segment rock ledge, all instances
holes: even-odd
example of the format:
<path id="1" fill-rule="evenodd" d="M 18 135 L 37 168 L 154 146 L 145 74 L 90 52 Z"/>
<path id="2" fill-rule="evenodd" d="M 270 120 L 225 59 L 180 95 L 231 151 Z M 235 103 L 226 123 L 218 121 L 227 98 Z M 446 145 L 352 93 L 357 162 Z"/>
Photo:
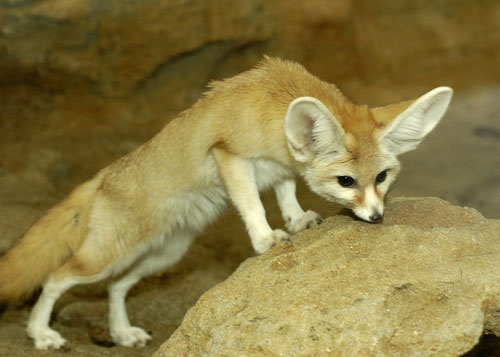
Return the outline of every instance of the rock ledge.
<path id="1" fill-rule="evenodd" d="M 390 201 L 384 223 L 379 225 L 366 224 L 347 216 L 336 216 L 328 219 L 319 227 L 296 235 L 291 244 L 282 244 L 263 255 L 247 260 L 225 281 L 206 292 L 186 315 L 182 324 L 154 355 L 218 356 L 229 355 L 259 356 L 342 355 L 372 356 L 401 355 L 460 355 L 472 349 L 484 332 L 500 335 L 500 220 L 488 220 L 473 209 L 456 207 L 436 198 L 401 198 Z"/>

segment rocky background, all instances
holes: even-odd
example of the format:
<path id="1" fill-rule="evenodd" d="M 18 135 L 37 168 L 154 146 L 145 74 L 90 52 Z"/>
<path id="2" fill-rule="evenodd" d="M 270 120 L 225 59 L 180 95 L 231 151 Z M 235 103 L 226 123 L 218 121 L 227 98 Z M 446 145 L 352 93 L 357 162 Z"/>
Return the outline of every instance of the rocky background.
<path id="1" fill-rule="evenodd" d="M 449 85 L 455 89 L 455 96 L 446 118 L 419 149 L 402 157 L 404 169 L 391 196 L 438 196 L 458 205 L 475 207 L 488 218 L 500 218 L 500 65 L 500 3 L 494 0 L 432 1 L 410 0 L 311 0 L 306 2 L 253 0 L 241 1 L 168 0 L 5 0 L 0 3 L 0 252 L 5 250 L 47 209 L 61 199 L 76 185 L 92 176 L 95 172 L 148 139 L 179 112 L 194 103 L 210 80 L 231 76 L 252 66 L 266 54 L 299 61 L 319 77 L 335 83 L 357 102 L 375 106 L 415 97 L 439 85 Z M 106 331 L 106 292 L 101 286 L 78 288 L 63 296 L 54 315 L 54 325 L 71 342 L 62 354 L 94 356 L 117 355 L 148 356 L 175 331 L 187 310 L 203 292 L 226 278 L 253 253 L 239 218 L 231 210 L 198 240 L 184 261 L 169 273 L 145 280 L 131 292 L 128 304 L 132 321 L 153 332 L 153 341 L 147 348 L 127 350 L 112 346 Z M 45 355 L 33 350 L 24 330 L 29 306 L 8 309 L 0 319 L 0 355 Z M 305 207 L 314 208 L 326 217 L 339 211 L 302 189 L 300 195 Z M 269 219 L 275 226 L 282 225 L 272 197 L 267 195 Z"/>

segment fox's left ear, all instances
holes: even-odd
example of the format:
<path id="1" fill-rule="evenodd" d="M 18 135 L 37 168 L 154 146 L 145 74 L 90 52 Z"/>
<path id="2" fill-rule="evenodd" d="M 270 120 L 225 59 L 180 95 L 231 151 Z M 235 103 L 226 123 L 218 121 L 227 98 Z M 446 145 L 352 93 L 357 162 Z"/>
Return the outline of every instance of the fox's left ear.
<path id="1" fill-rule="evenodd" d="M 291 102 L 287 111 L 284 123 L 284 129 L 289 149 L 293 157 L 298 161 L 303 163 L 309 162 L 319 153 L 332 153 L 341 151 L 345 146 L 344 142 L 345 132 L 341 125 L 335 117 L 325 105 L 319 100 L 313 97 L 300 97 Z"/>
<path id="2" fill-rule="evenodd" d="M 392 119 L 380 132 L 377 136 L 378 143 L 387 150 L 398 155 L 406 152 L 415 149 L 423 139 L 438 123 L 444 115 L 449 104 L 453 93 L 452 89 L 448 87 L 439 87 L 410 102 L 406 102 L 382 108 L 371 109 L 377 120 L 383 123 Z M 401 111 L 394 119 L 388 118 L 394 111 L 398 111 L 398 106 Z"/>

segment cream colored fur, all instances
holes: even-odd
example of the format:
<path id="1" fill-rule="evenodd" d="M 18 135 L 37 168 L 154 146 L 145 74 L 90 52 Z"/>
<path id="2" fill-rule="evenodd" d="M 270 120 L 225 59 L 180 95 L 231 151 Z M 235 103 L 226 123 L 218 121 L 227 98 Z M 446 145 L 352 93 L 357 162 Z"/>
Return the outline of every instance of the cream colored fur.
<path id="1" fill-rule="evenodd" d="M 371 110 L 365 106 L 356 106 L 346 99 L 335 86 L 319 80 L 296 63 L 267 58 L 257 67 L 230 79 L 213 83 L 210 90 L 188 110 L 182 113 L 147 143 L 102 170 L 39 220 L 0 261 L 0 300 L 15 301 L 31 294 L 38 286 L 43 285 L 43 291 L 31 314 L 27 330 L 36 347 L 41 349 L 60 348 L 66 341 L 48 325 L 54 302 L 71 286 L 109 279 L 109 316 L 110 334 L 116 343 L 125 346 L 144 346 L 151 338 L 142 328 L 130 326 L 125 307 L 127 290 L 144 276 L 164 269 L 180 260 L 189 247 L 195 235 L 216 218 L 230 199 L 240 212 L 256 252 L 263 253 L 279 242 L 290 239 L 290 235 L 322 222 L 316 212 L 302 210 L 295 196 L 295 175 L 301 175 L 313 191 L 330 200 L 344 204 L 365 220 L 373 221 L 383 214 L 383 197 L 400 169 L 396 155 L 415 147 L 442 117 L 451 97 L 451 90 L 442 86 L 413 102 Z M 258 191 L 274 187 L 288 232 L 269 227 Z M 338 181 L 341 176 L 350 176 L 356 185 L 343 188 Z M 388 177 L 382 182 L 375 181 L 383 170 Z"/>

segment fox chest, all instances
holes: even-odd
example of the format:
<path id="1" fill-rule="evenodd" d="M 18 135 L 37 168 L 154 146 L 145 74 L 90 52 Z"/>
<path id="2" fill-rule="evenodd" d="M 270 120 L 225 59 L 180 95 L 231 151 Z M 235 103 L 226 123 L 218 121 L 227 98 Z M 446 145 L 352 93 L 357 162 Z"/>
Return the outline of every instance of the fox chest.
<path id="1" fill-rule="evenodd" d="M 294 177 L 294 171 L 290 168 L 275 161 L 262 159 L 253 160 L 254 174 L 255 180 L 259 191 L 265 190 L 272 187 L 286 179 L 290 179 Z"/>

